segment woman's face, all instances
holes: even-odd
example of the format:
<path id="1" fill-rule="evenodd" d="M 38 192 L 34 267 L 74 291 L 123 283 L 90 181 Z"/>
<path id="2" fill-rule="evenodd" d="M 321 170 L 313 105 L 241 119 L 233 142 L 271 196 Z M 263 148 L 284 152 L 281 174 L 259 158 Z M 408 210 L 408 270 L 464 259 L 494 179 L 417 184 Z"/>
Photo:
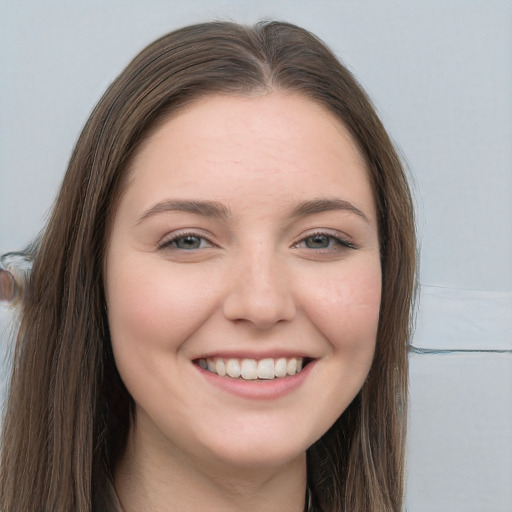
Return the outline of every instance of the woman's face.
<path id="1" fill-rule="evenodd" d="M 330 112 L 308 99 L 294 94 L 273 93 L 259 97 L 209 96 L 170 118 L 146 141 L 134 160 L 129 181 L 114 220 L 106 264 L 106 289 L 112 344 L 118 370 L 137 407 L 134 433 L 140 446 L 152 447 L 182 461 L 218 461 L 237 466 L 281 465 L 298 459 L 331 426 L 358 393 L 370 369 L 375 346 L 381 291 L 381 274 L 376 213 L 365 164 L 348 132 Z"/>

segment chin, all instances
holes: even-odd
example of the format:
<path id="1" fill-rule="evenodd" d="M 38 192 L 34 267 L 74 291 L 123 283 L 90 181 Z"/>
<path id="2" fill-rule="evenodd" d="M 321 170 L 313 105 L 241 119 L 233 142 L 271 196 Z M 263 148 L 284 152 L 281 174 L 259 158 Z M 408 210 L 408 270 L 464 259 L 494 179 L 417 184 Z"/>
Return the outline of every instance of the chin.
<path id="1" fill-rule="evenodd" d="M 281 432 L 274 431 L 269 432 L 259 427 L 258 431 L 233 433 L 227 436 L 222 436 L 217 439 L 208 439 L 203 445 L 206 450 L 210 451 L 213 458 L 240 469 L 260 469 L 277 467 L 303 460 L 307 449 L 321 436 L 308 436 L 300 437 L 297 432 L 289 428 Z"/>
<path id="2" fill-rule="evenodd" d="M 219 461 L 240 471 L 249 470 L 261 470 L 277 468 L 281 468 L 289 464 L 301 463 L 305 459 L 306 453 L 306 449 L 299 449 L 295 448 L 285 449 L 280 448 L 279 450 L 274 446 L 266 446 L 264 450 L 257 446 L 246 446 L 239 449 L 220 452 L 216 453 L 216 456 Z"/>

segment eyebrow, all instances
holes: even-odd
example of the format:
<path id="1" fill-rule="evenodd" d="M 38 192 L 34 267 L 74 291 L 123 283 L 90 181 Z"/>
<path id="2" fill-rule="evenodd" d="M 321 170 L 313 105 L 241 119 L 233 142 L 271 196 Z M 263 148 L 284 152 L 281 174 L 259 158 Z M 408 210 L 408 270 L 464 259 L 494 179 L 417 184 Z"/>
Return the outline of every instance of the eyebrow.
<path id="1" fill-rule="evenodd" d="M 221 203 L 214 201 L 200 201 L 178 200 L 167 200 L 159 203 L 147 210 L 138 220 L 139 223 L 148 218 L 161 213 L 176 211 L 186 212 L 207 217 L 211 217 L 226 220 L 229 216 L 229 210 Z"/>
<path id="2" fill-rule="evenodd" d="M 186 212 L 202 216 L 225 220 L 230 216 L 230 211 L 226 206 L 219 202 L 213 201 L 172 200 L 167 200 L 156 204 L 148 210 L 138 219 L 137 224 L 146 219 L 161 213 L 176 211 Z M 292 211 L 292 217 L 299 217 L 332 211 L 344 211 L 353 213 L 368 222 L 368 219 L 364 213 L 350 202 L 339 198 L 320 198 L 300 203 Z"/>
<path id="3" fill-rule="evenodd" d="M 345 211 L 353 213 L 364 219 L 367 223 L 369 221 L 366 215 L 358 208 L 348 201 L 337 198 L 321 198 L 305 202 L 298 205 L 293 212 L 293 216 L 304 216 L 331 211 Z"/>

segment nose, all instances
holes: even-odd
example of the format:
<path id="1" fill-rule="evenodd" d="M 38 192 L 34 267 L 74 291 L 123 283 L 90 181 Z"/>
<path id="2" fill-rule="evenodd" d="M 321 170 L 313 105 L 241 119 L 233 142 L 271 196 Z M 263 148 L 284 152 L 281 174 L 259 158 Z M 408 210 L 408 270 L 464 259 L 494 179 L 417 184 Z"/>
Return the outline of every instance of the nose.
<path id="1" fill-rule="evenodd" d="M 249 257 L 242 257 L 230 270 L 228 293 L 224 300 L 223 309 L 225 317 L 232 321 L 248 323 L 260 330 L 268 329 L 281 322 L 291 321 L 295 317 L 297 309 L 295 300 L 291 285 L 291 278 L 284 262 L 280 262 L 275 255 L 265 255 L 259 254 L 253 254 Z"/>

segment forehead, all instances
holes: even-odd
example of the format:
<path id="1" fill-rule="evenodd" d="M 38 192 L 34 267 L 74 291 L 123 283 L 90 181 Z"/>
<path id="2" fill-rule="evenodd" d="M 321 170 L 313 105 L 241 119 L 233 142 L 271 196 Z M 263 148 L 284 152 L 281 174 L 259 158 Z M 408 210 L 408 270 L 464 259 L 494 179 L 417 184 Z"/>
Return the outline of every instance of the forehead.
<path id="1" fill-rule="evenodd" d="M 158 193 L 184 197 L 193 194 L 202 194 L 218 200 L 242 193 L 246 199 L 271 195 L 282 201 L 301 195 L 330 196 L 334 194 L 355 196 L 373 210 L 373 202 L 365 162 L 353 138 L 343 124 L 324 107 L 300 95 L 274 92 L 262 96 L 242 97 L 227 95 L 208 96 L 193 103 L 168 118 L 156 128 L 139 149 L 131 166 L 128 193 L 139 195 L 142 201 L 149 201 Z"/>

